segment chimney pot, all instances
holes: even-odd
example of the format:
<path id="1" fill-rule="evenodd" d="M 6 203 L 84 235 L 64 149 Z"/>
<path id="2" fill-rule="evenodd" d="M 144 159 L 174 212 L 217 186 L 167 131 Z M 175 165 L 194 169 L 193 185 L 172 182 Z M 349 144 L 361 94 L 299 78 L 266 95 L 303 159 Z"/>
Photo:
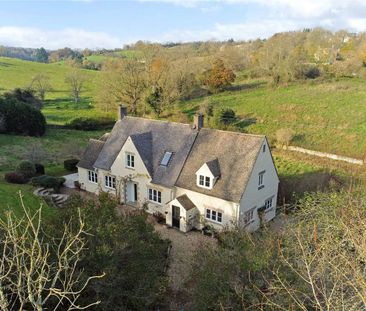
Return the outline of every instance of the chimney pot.
<path id="1" fill-rule="evenodd" d="M 204 124 L 204 115 L 202 113 L 198 113 L 194 115 L 194 120 L 193 127 L 198 130 L 201 130 L 199 129 L 203 128 Z"/>
<path id="2" fill-rule="evenodd" d="M 119 105 L 118 110 L 118 118 L 119 120 L 123 119 L 126 115 L 127 117 L 127 107 L 123 106 L 124 105 Z"/>

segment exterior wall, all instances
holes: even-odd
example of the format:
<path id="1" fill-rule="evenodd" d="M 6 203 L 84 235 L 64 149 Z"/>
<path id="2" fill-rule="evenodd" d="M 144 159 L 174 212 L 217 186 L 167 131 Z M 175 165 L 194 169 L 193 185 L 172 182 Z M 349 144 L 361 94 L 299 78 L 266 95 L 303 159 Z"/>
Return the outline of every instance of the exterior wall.
<path id="1" fill-rule="evenodd" d="M 187 232 L 197 226 L 197 222 L 195 221 L 195 217 L 198 213 L 198 211 L 195 207 L 187 211 L 178 201 L 179 200 L 172 200 L 166 207 L 166 223 L 168 226 L 172 226 L 172 205 L 176 206 L 180 208 L 180 216 L 181 216 L 180 220 L 179 229 L 184 232 Z"/>
<path id="2" fill-rule="evenodd" d="M 78 167 L 78 171 L 79 177 L 80 188 L 86 191 L 98 194 L 99 190 L 99 185 L 100 179 L 98 174 L 98 185 L 97 183 L 93 183 L 88 180 L 88 170 L 83 168 Z"/>
<path id="3" fill-rule="evenodd" d="M 272 208 L 263 214 L 264 221 L 268 221 L 274 218 L 276 214 L 276 210 L 278 187 L 279 181 L 268 144 L 267 140 L 264 141 L 265 147 L 265 152 L 263 152 L 263 145 L 259 154 L 246 188 L 240 202 L 240 206 L 239 223 L 246 226 L 249 231 L 257 230 L 260 226 L 260 218 L 257 209 L 265 205 L 265 201 L 273 196 L 273 201 Z M 254 209 L 253 219 L 249 224 L 244 224 L 244 214 L 252 209 Z M 258 183 L 259 173 L 265 170 L 263 181 L 264 186 L 262 189 L 258 189 Z"/>
<path id="4" fill-rule="evenodd" d="M 111 168 L 111 174 L 117 177 L 117 186 L 121 203 L 127 203 L 126 188 L 126 182 L 133 182 L 137 184 L 137 199 L 136 205 L 141 207 L 147 204 L 148 212 L 152 213 L 157 212 L 164 214 L 165 210 L 165 204 L 173 199 L 173 193 L 172 189 L 156 185 L 151 184 L 151 178 L 135 146 L 130 138 L 128 138 L 125 143 Z M 161 191 L 161 204 L 148 201 L 148 188 L 151 188 Z M 129 153 L 134 155 L 134 169 L 126 167 L 125 153 Z M 104 191 L 109 190 L 104 187 Z M 104 183 L 104 176 L 103 178 L 103 185 Z"/>
<path id="5" fill-rule="evenodd" d="M 202 194 L 192 191 L 181 188 L 177 188 L 176 193 L 176 197 L 185 194 L 189 197 L 190 200 L 194 203 L 198 210 L 199 216 L 199 220 L 196 226 L 198 229 L 202 229 L 206 225 L 210 225 L 219 230 L 223 229 L 224 226 L 230 227 L 236 222 L 239 204 L 232 202 L 227 201 L 214 197 Z M 218 223 L 211 220 L 205 218 L 205 213 L 207 208 L 215 210 L 222 213 L 223 215 L 222 223 Z M 172 216 L 172 212 L 171 208 L 167 208 L 167 220 L 171 220 Z"/>

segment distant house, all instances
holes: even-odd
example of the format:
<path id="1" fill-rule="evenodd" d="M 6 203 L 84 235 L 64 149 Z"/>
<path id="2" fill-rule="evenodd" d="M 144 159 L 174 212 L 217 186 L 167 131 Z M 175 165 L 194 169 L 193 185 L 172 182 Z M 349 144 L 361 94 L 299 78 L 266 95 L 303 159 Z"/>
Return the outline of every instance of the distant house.
<path id="1" fill-rule="evenodd" d="M 82 189 L 95 193 L 102 191 L 110 192 L 118 197 L 121 203 L 139 207 L 145 207 L 149 213 L 159 213 L 166 218 L 166 224 L 186 232 L 194 228 L 201 229 L 209 225 L 220 230 L 226 226 L 241 225 L 252 231 L 256 230 L 262 221 L 269 221 L 276 216 L 276 205 L 279 180 L 266 137 L 204 128 L 202 115 L 195 116 L 193 125 L 147 119 L 127 116 L 125 107 L 120 107 L 118 120 L 110 133 L 103 135 L 99 140 L 91 139 L 78 165 L 79 181 Z"/>

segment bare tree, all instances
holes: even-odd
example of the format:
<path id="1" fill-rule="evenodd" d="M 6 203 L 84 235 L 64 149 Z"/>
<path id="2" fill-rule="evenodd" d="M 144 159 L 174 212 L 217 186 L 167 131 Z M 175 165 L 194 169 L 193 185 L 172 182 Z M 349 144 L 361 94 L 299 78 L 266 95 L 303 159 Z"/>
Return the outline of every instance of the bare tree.
<path id="1" fill-rule="evenodd" d="M 122 102 L 127 104 L 132 114 L 136 114 L 146 86 L 145 83 L 145 73 L 144 64 L 138 60 L 132 59 L 128 59 L 126 60 L 113 61 L 105 64 L 103 71 L 102 79 L 100 81 L 99 103 L 101 108 L 106 111 L 114 108 L 116 104 Z"/>
<path id="2" fill-rule="evenodd" d="M 366 310 L 366 274 L 365 270 L 366 254 L 366 242 L 364 235 L 366 226 L 365 215 L 365 205 L 362 194 L 354 192 L 344 193 L 338 194 L 319 194 L 303 202 L 301 206 L 306 208 L 298 214 L 299 222 L 290 226 L 284 234 L 283 240 L 278 242 L 278 263 L 273 265 L 272 280 L 268 280 L 268 286 L 264 295 L 268 300 L 268 304 L 278 310 L 318 310 L 322 311 L 339 310 Z"/>
<path id="3" fill-rule="evenodd" d="M 33 77 L 30 87 L 31 89 L 35 90 L 40 99 L 44 102 L 47 91 L 48 92 L 52 90 L 52 88 L 49 81 L 50 79 L 49 77 L 41 73 Z"/>
<path id="4" fill-rule="evenodd" d="M 85 84 L 87 80 L 87 75 L 83 74 L 81 70 L 75 69 L 69 73 L 65 78 L 65 82 L 68 86 L 75 103 L 78 103 L 80 100 L 80 95 L 84 88 Z"/>
<path id="5" fill-rule="evenodd" d="M 98 304 L 98 301 L 92 301 L 87 305 L 79 306 L 78 301 L 81 294 L 92 280 L 103 276 L 84 277 L 78 266 L 85 248 L 85 237 L 84 224 L 79 214 L 79 224 L 77 229 L 68 224 L 64 225 L 63 235 L 57 239 L 46 235 L 43 230 L 42 213 L 42 206 L 34 213 L 29 211 L 25 206 L 20 192 L 20 199 L 24 214 L 21 218 L 15 215 L 13 211 L 8 212 L 4 220 L 0 219 L 0 309 L 4 311 L 17 310 L 83 310 Z"/>

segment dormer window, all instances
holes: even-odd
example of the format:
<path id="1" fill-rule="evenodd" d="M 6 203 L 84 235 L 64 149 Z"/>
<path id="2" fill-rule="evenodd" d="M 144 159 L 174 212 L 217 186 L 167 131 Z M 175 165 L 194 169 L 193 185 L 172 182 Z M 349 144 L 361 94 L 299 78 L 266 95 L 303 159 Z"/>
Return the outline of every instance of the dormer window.
<path id="1" fill-rule="evenodd" d="M 196 172 L 196 176 L 197 180 L 196 182 L 198 187 L 209 189 L 213 189 L 214 186 L 217 181 L 220 177 L 221 173 L 220 172 L 220 167 L 218 159 L 217 158 L 212 160 L 211 160 L 204 163 Z"/>
<path id="2" fill-rule="evenodd" d="M 135 158 L 133 154 L 127 153 L 126 154 L 126 167 L 129 168 L 134 168 L 135 166 Z"/>
<path id="3" fill-rule="evenodd" d="M 198 186 L 205 188 L 207 188 L 211 189 L 212 187 L 211 182 L 211 178 L 209 176 L 199 175 L 198 176 Z"/>

